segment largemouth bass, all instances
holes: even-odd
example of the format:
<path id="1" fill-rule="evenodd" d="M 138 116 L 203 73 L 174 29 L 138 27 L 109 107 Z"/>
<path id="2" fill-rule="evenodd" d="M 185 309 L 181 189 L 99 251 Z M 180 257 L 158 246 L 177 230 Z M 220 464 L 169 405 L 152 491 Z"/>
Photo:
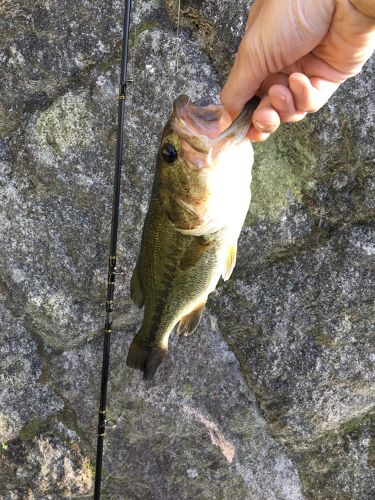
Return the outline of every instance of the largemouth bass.
<path id="1" fill-rule="evenodd" d="M 156 166 L 150 203 L 144 225 L 139 258 L 131 279 L 131 298 L 140 307 L 144 307 L 143 325 L 131 343 L 126 363 L 129 367 L 141 369 L 144 379 L 151 379 L 166 355 L 169 337 L 174 327 L 178 324 L 177 334 L 190 335 L 198 326 L 208 296 L 215 288 L 221 276 L 225 281 L 230 277 L 236 261 L 237 242 L 250 202 L 251 169 L 253 162 L 253 151 L 250 141 L 246 137 L 252 114 L 259 101 L 257 97 L 249 101 L 240 115 L 232 124 L 229 115 L 221 105 L 198 106 L 191 103 L 187 96 L 181 96 L 175 101 L 173 112 L 164 130 Z"/>

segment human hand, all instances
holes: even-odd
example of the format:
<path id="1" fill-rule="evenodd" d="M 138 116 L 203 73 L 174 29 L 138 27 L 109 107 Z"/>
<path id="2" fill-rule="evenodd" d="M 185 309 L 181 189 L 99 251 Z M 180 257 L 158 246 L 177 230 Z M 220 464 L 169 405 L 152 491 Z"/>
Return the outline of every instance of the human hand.
<path id="1" fill-rule="evenodd" d="M 307 113 L 316 111 L 325 104 L 339 85 L 349 78 L 359 73 L 363 65 L 371 55 L 375 47 L 375 9 L 370 1 L 370 9 L 374 8 L 374 18 L 364 14 L 352 4 L 361 4 L 360 0 L 319 0 L 256 0 L 251 8 L 243 39 L 240 45 L 235 62 L 221 94 L 222 102 L 233 118 L 238 115 L 246 102 L 255 94 L 263 98 L 253 116 L 253 125 L 249 128 L 248 137 L 252 140 L 264 140 L 277 129 L 281 122 L 295 122 L 301 120 Z"/>

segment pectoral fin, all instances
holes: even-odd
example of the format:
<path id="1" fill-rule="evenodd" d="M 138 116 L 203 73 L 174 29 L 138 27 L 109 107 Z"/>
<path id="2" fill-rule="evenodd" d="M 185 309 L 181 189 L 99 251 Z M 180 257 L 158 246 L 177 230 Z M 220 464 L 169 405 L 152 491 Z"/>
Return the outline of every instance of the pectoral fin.
<path id="1" fill-rule="evenodd" d="M 141 281 L 139 273 L 138 263 L 134 270 L 131 278 L 130 287 L 130 292 L 131 298 L 136 305 L 140 308 L 143 307 L 144 303 L 144 298 Z"/>
<path id="2" fill-rule="evenodd" d="M 194 332 L 198 326 L 201 319 L 203 310 L 206 303 L 206 300 L 197 307 L 187 315 L 183 317 L 180 321 L 178 326 L 177 333 L 182 335 L 187 336 Z"/>
<path id="3" fill-rule="evenodd" d="M 206 238 L 201 236 L 193 239 L 189 246 L 188 246 L 181 259 L 180 264 L 180 269 L 185 270 L 196 265 L 199 260 L 203 257 L 203 255 L 208 249 L 214 240 L 211 238 Z"/>
<path id="4" fill-rule="evenodd" d="M 177 199 L 172 200 L 173 204 L 173 217 L 170 217 L 175 229 L 182 234 L 192 236 L 203 237 L 201 236 L 210 235 L 217 232 L 223 228 L 223 224 L 222 219 L 202 214 L 190 204 L 182 200 L 183 199 Z"/>
<path id="5" fill-rule="evenodd" d="M 233 244 L 229 247 L 225 262 L 223 271 L 222 276 L 224 281 L 228 280 L 231 275 L 236 263 L 237 249 L 237 243 Z"/>

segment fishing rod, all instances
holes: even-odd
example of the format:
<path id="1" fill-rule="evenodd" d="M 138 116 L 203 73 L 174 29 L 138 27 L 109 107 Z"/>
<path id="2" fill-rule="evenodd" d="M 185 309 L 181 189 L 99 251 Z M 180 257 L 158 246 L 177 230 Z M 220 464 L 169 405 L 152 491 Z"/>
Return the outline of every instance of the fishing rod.
<path id="1" fill-rule="evenodd" d="M 125 0 L 125 4 L 121 59 L 120 80 L 118 110 L 118 122 L 114 179 L 114 184 L 109 258 L 108 265 L 108 277 L 106 301 L 106 315 L 104 331 L 104 338 L 102 368 L 99 411 L 95 477 L 94 500 L 99 500 L 101 493 L 101 482 L 104 438 L 107 423 L 106 416 L 106 410 L 107 390 L 109 373 L 110 345 L 113 319 L 112 317 L 115 281 L 117 273 L 117 242 L 118 236 L 119 214 L 121 179 L 121 167 L 122 163 L 126 96 L 128 55 L 131 5 L 131 0 Z"/>

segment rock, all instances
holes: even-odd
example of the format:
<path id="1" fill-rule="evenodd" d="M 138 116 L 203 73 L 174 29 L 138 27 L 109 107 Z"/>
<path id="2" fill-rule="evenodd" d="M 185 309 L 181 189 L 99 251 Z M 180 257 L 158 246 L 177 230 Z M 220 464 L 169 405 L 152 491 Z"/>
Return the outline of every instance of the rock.
<path id="1" fill-rule="evenodd" d="M 116 21 L 122 13 L 122 2 L 114 0 L 104 5 L 98 1 L 91 2 L 84 0 L 78 4 L 72 0 L 67 0 L 62 4 L 55 0 L 37 0 L 30 5 L 18 0 L 12 2 L 6 1 L 0 4 L 2 38 L 0 59 L 2 67 L 1 78 L 3 96 L 1 109 L 2 113 L 0 128 L 3 134 L 8 134 L 20 126 L 25 113 L 49 107 L 55 98 L 65 93 L 67 88 L 78 85 L 85 80 L 85 74 L 89 68 L 98 63 L 112 58 L 121 35 L 121 25 Z"/>
<path id="2" fill-rule="evenodd" d="M 166 7 L 175 25 L 191 29 L 191 34 L 198 42 L 204 51 L 209 57 L 215 69 L 222 78 L 226 77 L 241 39 L 246 22 L 249 8 L 253 1 L 249 0 L 238 0 L 234 9 L 230 1 L 223 0 L 219 8 L 216 0 L 183 0 L 179 2 L 172 0 L 165 0 Z M 180 13 L 177 12 L 180 5 Z"/>
<path id="3" fill-rule="evenodd" d="M 6 307 L 4 300 L 1 296 L 0 305 L 0 320 L 2 327 L 0 333 L 0 364 L 1 368 L 0 375 L 1 388 L 0 409 L 0 442 L 6 442 L 17 436 L 24 426 L 35 420 L 44 420 L 60 411 L 63 406 L 63 402 L 54 391 L 50 384 L 42 382 L 42 364 L 38 355 L 37 343 L 33 339 L 25 328 L 19 324 Z"/>
<path id="4" fill-rule="evenodd" d="M 170 353 L 153 382 L 145 384 L 138 373 L 124 366 L 128 347 L 142 317 L 128 297 L 129 281 L 136 259 L 153 176 L 154 161 L 162 129 L 177 95 L 185 93 L 200 103 L 215 102 L 243 32 L 249 1 L 231 2 L 224 0 L 183 0 L 179 17 L 174 1 L 133 2 L 125 144 L 118 259 L 126 275 L 117 277 L 108 406 L 109 425 L 104 454 L 103 495 L 109 498 L 176 499 L 371 499 L 375 496 L 373 300 L 374 206 L 373 144 L 374 106 L 372 101 L 373 65 L 370 61 L 359 76 L 345 83 L 322 110 L 297 124 L 286 125 L 263 144 L 256 145 L 251 206 L 240 241 L 237 265 L 232 277 L 210 297 L 200 329 L 187 339 L 172 338 Z M 38 0 L 29 5 L 17 0 L 0 2 L 2 43 L 0 56 L 2 95 L 0 99 L 0 291 L 1 341 L 0 456 L 0 498 L 60 498 L 92 495 L 112 191 L 123 2 L 61 2 Z"/>
<path id="5" fill-rule="evenodd" d="M 15 440 L 0 452 L 1 473 L 0 471 L 1 482 L 0 493 L 4 499 L 32 498 L 39 498 L 52 499 L 87 494 L 91 491 L 93 484 L 93 473 L 89 459 L 81 453 L 80 440 L 75 433 L 60 423 L 42 432 L 38 432 L 33 439 L 28 439 L 25 433 Z"/>
<path id="6" fill-rule="evenodd" d="M 253 394 L 244 383 L 237 360 L 217 331 L 214 318 L 207 313 L 193 343 L 187 338 L 173 339 L 169 357 L 161 367 L 159 379 L 146 384 L 141 380 L 139 372 L 129 370 L 125 365 L 126 354 L 136 325 L 127 331 L 113 334 L 111 369 L 111 403 L 107 417 L 112 423 L 105 449 L 105 462 L 104 495 L 109 498 L 123 498 L 125 494 L 132 498 L 229 498 L 234 490 L 239 498 L 302 499 L 301 484 L 295 469 L 282 447 L 270 436 L 267 424 L 261 415 Z M 82 433 L 90 437 L 94 447 L 96 422 L 95 401 L 98 387 L 91 381 L 100 379 L 98 369 L 101 357 L 101 342 L 94 342 L 80 349 L 68 352 L 51 359 L 51 366 L 66 400 L 76 409 Z"/>
<path id="7" fill-rule="evenodd" d="M 24 498 L 55 498 L 56 491 L 69 495 L 77 493 L 88 493 L 92 487 L 92 473 L 89 457 L 81 453 L 80 438 L 60 421 L 49 429 L 49 422 L 61 415 L 65 403 L 58 394 L 53 376 L 48 372 L 49 362 L 44 363 L 43 351 L 27 331 L 7 309 L 5 300 L 1 297 L 0 306 L 0 314 L 2 329 L 0 333 L 0 373 L 1 387 L 0 410 L 0 496 L 5 499 Z"/>

